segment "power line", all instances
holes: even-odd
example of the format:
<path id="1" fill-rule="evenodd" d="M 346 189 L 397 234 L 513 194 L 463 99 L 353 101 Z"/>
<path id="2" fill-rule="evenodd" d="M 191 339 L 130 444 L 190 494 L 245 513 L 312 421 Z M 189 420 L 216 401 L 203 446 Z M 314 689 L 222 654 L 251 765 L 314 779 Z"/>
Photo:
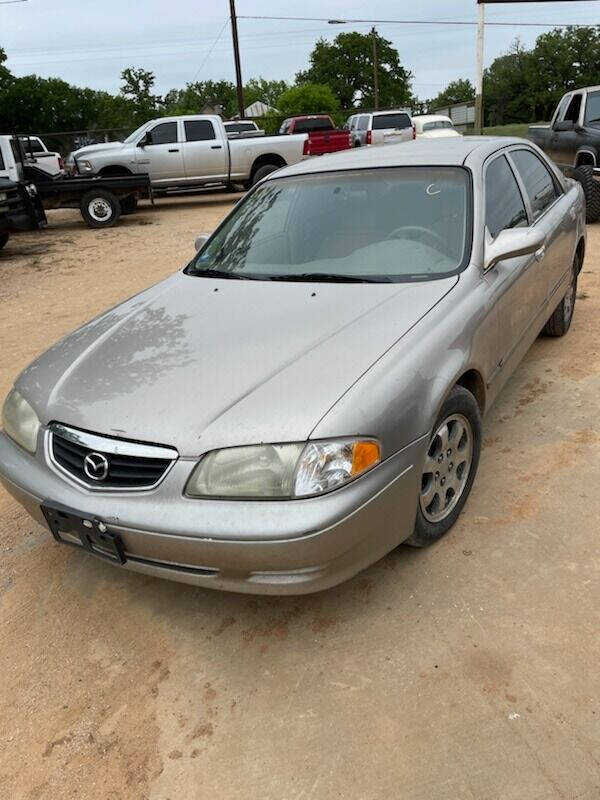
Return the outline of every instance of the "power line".
<path id="1" fill-rule="evenodd" d="M 392 24 L 415 25 L 462 26 L 477 27 L 477 21 L 439 20 L 391 19 L 337 19 L 329 18 L 256 15 L 238 15 L 238 19 L 259 20 L 316 21 L 320 21 L 332 24 Z M 568 27 L 597 27 L 599 23 L 576 23 L 572 24 L 525 22 L 512 22 L 495 21 L 486 22 L 486 26 L 509 27 L 547 27 L 551 28 Z"/>
<path id="2" fill-rule="evenodd" d="M 226 19 L 223 25 L 214 41 L 201 64 L 194 76 L 192 83 L 194 83 L 202 70 L 220 39 L 225 29 L 229 22 L 229 19 Z"/>

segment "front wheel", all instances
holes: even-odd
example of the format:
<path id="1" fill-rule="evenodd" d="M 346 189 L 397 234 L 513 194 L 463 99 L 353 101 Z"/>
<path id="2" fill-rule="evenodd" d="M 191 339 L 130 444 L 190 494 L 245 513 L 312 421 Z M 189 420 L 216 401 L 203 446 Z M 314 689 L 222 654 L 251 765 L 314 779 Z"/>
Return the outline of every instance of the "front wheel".
<path id="1" fill-rule="evenodd" d="M 481 446 L 481 416 L 476 400 L 470 392 L 461 386 L 455 386 L 445 402 L 433 428 L 423 467 L 415 527 L 413 534 L 406 540 L 406 544 L 417 547 L 425 547 L 437 541 L 448 532 L 462 511 L 472 487 L 479 461 Z"/>
<path id="2" fill-rule="evenodd" d="M 110 192 L 103 189 L 94 189 L 86 193 L 81 200 L 80 209 L 82 216 L 88 227 L 93 228 L 101 228 L 114 226 L 119 220 L 121 213 L 121 207 L 118 198 Z"/>
<path id="3" fill-rule="evenodd" d="M 9 233 L 7 232 L 0 232 L 0 249 L 2 249 L 7 243 L 9 239 Z"/>

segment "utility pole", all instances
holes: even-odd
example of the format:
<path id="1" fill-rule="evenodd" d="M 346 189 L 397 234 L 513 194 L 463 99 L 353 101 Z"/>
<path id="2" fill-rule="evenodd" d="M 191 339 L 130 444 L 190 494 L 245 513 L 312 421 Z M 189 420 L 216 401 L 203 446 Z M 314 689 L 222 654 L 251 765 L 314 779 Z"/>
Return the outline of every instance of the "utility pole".
<path id="1" fill-rule="evenodd" d="M 378 77 L 378 69 L 377 46 L 377 32 L 374 26 L 371 31 L 373 50 L 374 89 L 374 100 L 375 110 L 379 110 L 379 100 Z"/>
<path id="2" fill-rule="evenodd" d="M 237 96 L 238 102 L 239 116 L 242 120 L 245 117 L 243 87 L 241 71 L 241 66 L 239 50 L 239 44 L 237 26 L 237 19 L 235 5 L 235 0 L 230 0 L 230 15 L 232 31 L 232 36 L 236 76 Z"/>
<path id="3" fill-rule="evenodd" d="M 483 0 L 478 0 L 477 44 L 476 88 L 475 91 L 475 134 L 481 135 L 483 127 L 483 75 L 484 53 L 484 31 L 485 17 L 484 10 L 485 6 Z"/>

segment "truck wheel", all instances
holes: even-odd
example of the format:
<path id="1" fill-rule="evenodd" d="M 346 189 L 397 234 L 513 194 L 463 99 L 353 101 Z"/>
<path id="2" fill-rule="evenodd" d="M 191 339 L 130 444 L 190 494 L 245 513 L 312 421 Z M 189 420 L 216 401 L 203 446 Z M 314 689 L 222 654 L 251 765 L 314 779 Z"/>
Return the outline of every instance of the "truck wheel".
<path id="1" fill-rule="evenodd" d="M 101 228 L 114 226 L 119 220 L 121 213 L 121 208 L 119 200 L 112 193 L 102 189 L 94 189 L 86 193 L 81 200 L 80 209 L 82 216 L 88 227 L 93 228 Z"/>
<path id="2" fill-rule="evenodd" d="M 9 233 L 7 232 L 0 232 L 0 249 L 2 249 L 7 243 L 9 239 Z"/>
<path id="3" fill-rule="evenodd" d="M 600 184 L 594 180 L 593 172 L 593 168 L 587 165 L 583 165 L 576 168 L 573 172 L 573 176 L 582 186 L 584 191 L 586 202 L 586 223 L 590 224 L 596 222 L 600 219 Z"/>
<path id="4" fill-rule="evenodd" d="M 280 168 L 278 165 L 270 164 L 265 164 L 256 170 L 252 177 L 251 184 L 253 186 L 268 175 Z"/>
<path id="5" fill-rule="evenodd" d="M 137 210 L 138 203 L 138 199 L 135 195 L 131 195 L 120 199 L 121 213 L 123 215 L 127 215 L 134 214 Z"/>

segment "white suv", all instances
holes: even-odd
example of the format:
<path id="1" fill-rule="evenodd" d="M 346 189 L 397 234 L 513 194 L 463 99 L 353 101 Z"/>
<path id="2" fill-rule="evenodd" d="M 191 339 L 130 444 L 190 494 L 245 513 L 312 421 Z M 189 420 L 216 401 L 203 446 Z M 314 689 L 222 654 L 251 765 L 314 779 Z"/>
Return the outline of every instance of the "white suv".
<path id="1" fill-rule="evenodd" d="M 355 114 L 348 118 L 345 127 L 351 132 L 351 141 L 353 148 L 365 145 L 391 144 L 413 140 L 415 136 L 415 129 L 410 114 L 407 110 L 388 110 L 369 113 Z"/>

